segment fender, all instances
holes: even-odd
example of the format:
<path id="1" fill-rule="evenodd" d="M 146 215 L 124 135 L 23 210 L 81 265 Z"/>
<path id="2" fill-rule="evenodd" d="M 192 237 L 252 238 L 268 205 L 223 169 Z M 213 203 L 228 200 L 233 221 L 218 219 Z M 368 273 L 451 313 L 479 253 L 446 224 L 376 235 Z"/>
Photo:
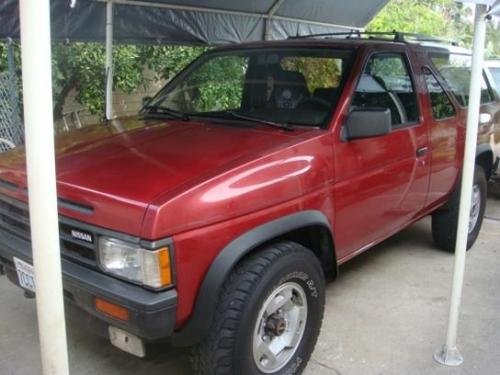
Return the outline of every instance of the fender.
<path id="1" fill-rule="evenodd" d="M 476 154 L 476 163 L 484 164 L 484 160 L 488 163 L 488 167 L 484 166 L 487 178 L 488 180 L 494 172 L 495 159 L 492 147 L 489 143 L 481 143 L 477 145 Z"/>
<path id="2" fill-rule="evenodd" d="M 261 225 L 245 233 L 232 241 L 218 254 L 207 273 L 200 288 L 191 318 L 184 328 L 174 333 L 171 339 L 171 344 L 175 346 L 190 346 L 200 341 L 209 333 L 210 325 L 213 319 L 220 290 L 233 269 L 243 257 L 264 243 L 288 232 L 308 226 L 319 225 L 326 227 L 331 232 L 331 228 L 327 218 L 322 212 L 314 210 L 308 210 L 286 216 Z"/>
<path id="3" fill-rule="evenodd" d="M 477 144 L 476 153 L 476 164 L 478 161 L 478 159 L 484 155 L 491 158 L 491 165 L 492 167 L 490 171 L 485 171 L 487 175 L 487 180 L 493 172 L 494 162 L 494 155 L 490 144 L 486 143 Z M 450 196 L 445 204 L 441 206 L 438 210 L 449 210 L 451 202 L 455 199 L 459 199 L 462 177 L 463 170 L 460 168 L 456 182 L 452 192 L 451 191 Z"/>

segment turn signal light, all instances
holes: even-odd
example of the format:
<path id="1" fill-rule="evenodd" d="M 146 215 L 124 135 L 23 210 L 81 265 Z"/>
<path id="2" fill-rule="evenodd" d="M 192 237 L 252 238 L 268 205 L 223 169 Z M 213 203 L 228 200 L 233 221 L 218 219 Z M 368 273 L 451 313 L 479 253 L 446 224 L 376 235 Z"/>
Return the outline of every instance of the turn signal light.
<path id="1" fill-rule="evenodd" d="M 170 252 L 168 246 L 159 250 L 158 257 L 161 282 L 162 286 L 170 285 L 172 282 L 172 272 L 170 262 Z"/>
<path id="2" fill-rule="evenodd" d="M 96 310 L 116 319 L 124 321 L 129 321 L 129 311 L 125 308 L 121 306 L 112 303 L 99 298 L 95 298 L 94 302 Z"/>

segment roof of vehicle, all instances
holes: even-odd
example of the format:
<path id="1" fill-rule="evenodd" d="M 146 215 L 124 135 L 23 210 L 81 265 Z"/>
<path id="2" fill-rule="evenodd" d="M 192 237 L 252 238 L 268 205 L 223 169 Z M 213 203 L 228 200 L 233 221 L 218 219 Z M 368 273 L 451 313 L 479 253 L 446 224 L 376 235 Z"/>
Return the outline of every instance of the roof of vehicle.
<path id="1" fill-rule="evenodd" d="M 367 45 L 374 46 L 395 46 L 393 45 L 407 46 L 418 49 L 423 46 L 417 43 L 410 43 L 395 41 L 389 39 L 351 38 L 324 38 L 320 39 L 314 38 L 293 38 L 287 40 L 255 42 L 236 44 L 218 47 L 214 50 L 221 51 L 242 49 L 263 48 L 272 48 L 301 47 L 321 47 L 356 48 Z"/>
<path id="2" fill-rule="evenodd" d="M 418 36 L 425 39 L 411 39 L 405 40 L 403 34 L 390 32 L 392 33 L 377 33 L 373 34 L 369 33 L 364 34 L 354 33 L 337 33 L 330 36 L 326 35 L 320 35 L 302 36 L 285 40 L 263 41 L 228 45 L 219 47 L 214 50 L 219 51 L 223 51 L 258 48 L 276 48 L 299 47 L 317 47 L 358 48 L 362 46 L 378 46 L 383 47 L 399 45 L 402 46 L 407 46 L 412 49 L 433 50 L 437 52 L 441 52 L 470 55 L 471 51 L 465 48 L 460 47 L 450 41 L 446 41 L 431 37 Z M 409 34 L 410 38 L 414 34 Z"/>

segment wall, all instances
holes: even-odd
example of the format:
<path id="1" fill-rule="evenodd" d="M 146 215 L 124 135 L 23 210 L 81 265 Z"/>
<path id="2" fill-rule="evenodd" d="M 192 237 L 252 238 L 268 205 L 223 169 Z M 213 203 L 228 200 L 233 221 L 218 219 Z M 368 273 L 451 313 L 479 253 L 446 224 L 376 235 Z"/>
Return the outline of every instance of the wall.
<path id="1" fill-rule="evenodd" d="M 114 114 L 118 117 L 136 114 L 142 105 L 142 98 L 155 95 L 163 86 L 167 82 L 157 78 L 154 73 L 150 71 L 145 71 L 145 84 L 140 86 L 137 90 L 130 94 L 125 93 L 118 91 L 114 92 L 113 97 L 113 102 Z M 82 126 L 86 126 L 102 122 L 102 117 L 89 113 L 76 99 L 76 90 L 72 89 L 66 98 L 63 108 L 63 113 L 71 113 L 79 110 L 79 115 Z M 65 116 L 69 127 L 76 127 L 76 121 L 70 116 Z M 64 130 L 64 121 L 59 119 L 56 123 L 57 130 Z"/>

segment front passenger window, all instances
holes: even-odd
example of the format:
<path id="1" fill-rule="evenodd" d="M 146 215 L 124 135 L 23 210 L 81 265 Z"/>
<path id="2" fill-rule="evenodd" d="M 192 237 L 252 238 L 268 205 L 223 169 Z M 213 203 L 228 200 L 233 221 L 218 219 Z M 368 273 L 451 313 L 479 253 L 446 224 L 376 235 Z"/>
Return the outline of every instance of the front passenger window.
<path id="1" fill-rule="evenodd" d="M 374 55 L 367 64 L 356 89 L 352 105 L 353 108 L 382 109 L 388 108 L 391 113 L 392 123 L 394 127 L 398 127 L 418 122 L 419 118 L 417 100 L 413 84 L 404 55 L 399 53 L 383 53 Z"/>

